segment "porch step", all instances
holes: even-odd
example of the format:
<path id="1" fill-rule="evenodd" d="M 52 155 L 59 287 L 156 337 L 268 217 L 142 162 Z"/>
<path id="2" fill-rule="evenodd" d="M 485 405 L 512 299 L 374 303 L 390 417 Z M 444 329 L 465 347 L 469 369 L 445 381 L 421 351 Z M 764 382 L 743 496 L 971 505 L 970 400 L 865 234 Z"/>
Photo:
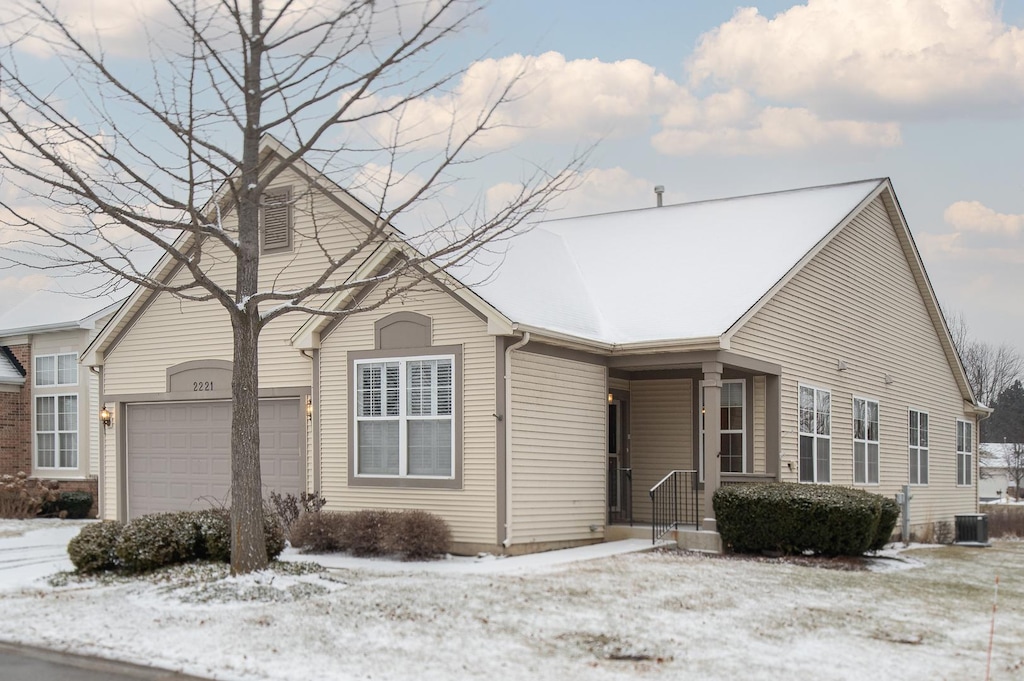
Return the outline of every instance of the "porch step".
<path id="1" fill-rule="evenodd" d="M 692 526 L 682 526 L 667 533 L 659 540 L 659 544 L 675 544 L 681 549 L 692 551 L 711 553 L 722 553 L 721 537 L 717 532 L 701 531 Z M 652 534 L 652 525 L 633 524 L 635 525 L 608 525 L 605 529 L 605 541 L 616 541 L 624 539 L 644 539 L 650 541 Z"/>

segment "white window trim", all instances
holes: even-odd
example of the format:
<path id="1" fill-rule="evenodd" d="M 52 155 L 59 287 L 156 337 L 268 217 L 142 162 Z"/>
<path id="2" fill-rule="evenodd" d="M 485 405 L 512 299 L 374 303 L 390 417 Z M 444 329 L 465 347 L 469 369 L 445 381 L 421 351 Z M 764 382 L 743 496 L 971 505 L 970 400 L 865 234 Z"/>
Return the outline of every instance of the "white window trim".
<path id="1" fill-rule="evenodd" d="M 881 450 L 880 446 L 881 420 L 880 400 L 870 397 L 854 395 L 852 399 L 852 417 L 854 451 L 853 456 L 854 473 L 853 478 L 853 484 L 861 486 L 876 486 L 880 485 L 881 469 Z M 859 439 L 855 437 L 857 414 L 856 406 L 858 401 L 875 404 L 878 412 L 878 440 L 866 440 L 867 430 L 865 428 L 865 439 Z M 864 482 L 857 482 L 856 457 L 855 449 L 857 443 L 863 443 L 865 447 L 865 459 Z M 868 447 L 871 444 L 877 445 L 877 467 L 879 479 L 873 481 L 868 480 L 868 473 L 870 469 L 868 455 Z"/>
<path id="2" fill-rule="evenodd" d="M 50 471 L 77 471 L 81 466 L 81 436 L 80 420 L 81 412 L 80 395 L 76 393 L 54 393 L 50 394 L 35 395 L 32 400 L 33 469 L 37 470 Z M 76 409 L 75 418 L 76 426 L 75 430 L 60 430 L 58 405 L 60 397 L 74 397 Z M 38 403 L 39 399 L 52 399 L 54 403 L 54 430 L 42 431 L 38 430 Z M 60 434 L 72 434 L 76 435 L 75 466 L 60 466 Z M 54 466 L 45 466 L 39 465 L 39 455 L 38 438 L 39 434 L 54 434 Z"/>
<path id="3" fill-rule="evenodd" d="M 930 447 L 931 441 L 931 420 L 929 412 L 912 407 L 908 407 L 907 414 L 907 420 L 908 470 L 908 484 L 917 487 L 924 487 L 928 486 L 931 475 Z M 910 413 L 924 414 L 927 418 L 928 424 L 926 431 L 928 435 L 928 446 L 910 445 Z M 918 452 L 918 482 L 912 482 L 910 463 L 911 462 L 910 451 L 916 449 Z M 927 460 L 927 478 L 924 482 L 920 482 L 920 463 L 922 450 Z"/>
<path id="4" fill-rule="evenodd" d="M 36 387 L 48 388 L 65 387 L 73 387 L 78 386 L 79 382 L 78 369 L 78 353 L 74 352 L 70 353 L 57 353 L 41 355 L 35 355 L 32 360 L 33 384 Z M 59 358 L 63 356 L 73 356 L 75 361 L 74 382 L 68 383 L 61 383 L 59 376 Z M 48 383 L 44 384 L 39 382 L 38 360 L 52 358 L 54 363 L 54 383 Z"/>
<path id="5" fill-rule="evenodd" d="M 968 488 L 974 486 L 976 478 L 974 470 L 974 423 L 965 419 L 956 418 L 956 425 L 957 432 L 956 437 L 957 442 L 956 447 L 956 473 L 957 477 L 956 484 L 957 487 Z M 966 450 L 961 450 L 959 444 L 959 437 L 960 423 L 970 429 L 970 436 L 965 439 L 968 449 Z M 961 457 L 967 458 L 967 464 L 964 469 L 969 472 L 971 482 L 965 483 L 961 482 L 961 468 L 960 463 Z"/>
<path id="6" fill-rule="evenodd" d="M 456 396 L 455 375 L 455 356 L 450 354 L 374 358 L 353 360 L 353 403 L 351 407 L 354 440 L 353 451 L 354 462 L 353 477 L 369 479 L 402 479 L 455 480 L 455 400 Z M 445 416 L 408 416 L 407 411 L 407 363 L 426 360 L 446 360 L 450 360 L 452 367 L 452 414 L 446 416 L 452 422 L 451 428 L 452 438 L 449 449 L 451 475 L 445 476 L 408 475 L 408 449 L 406 424 L 411 420 L 443 420 Z M 358 370 L 360 365 L 398 363 L 400 367 L 399 372 L 399 417 L 358 417 Z M 399 474 L 359 473 L 359 421 L 397 420 L 399 424 Z"/>
<path id="7" fill-rule="evenodd" d="M 727 429 L 720 429 L 720 435 L 741 433 L 742 439 L 742 473 L 747 473 L 747 392 L 746 379 L 724 379 L 720 381 L 721 385 L 738 383 L 742 385 L 742 429 L 739 431 Z M 698 465 L 700 481 L 704 481 L 704 431 L 704 395 L 705 381 L 699 381 L 699 409 L 698 413 L 699 435 L 698 442 L 699 446 Z"/>
<path id="8" fill-rule="evenodd" d="M 798 436 L 797 459 L 797 481 L 806 484 L 831 484 L 832 471 L 833 467 L 832 456 L 833 452 L 831 431 L 832 417 L 832 389 L 798 382 L 797 399 L 797 430 Z M 812 481 L 801 481 L 800 468 L 800 455 L 799 451 L 800 439 L 806 434 L 801 430 L 800 407 L 800 392 L 805 388 L 829 394 L 829 433 L 825 435 L 816 433 L 806 433 L 814 438 L 814 450 L 812 458 Z M 828 480 L 818 481 L 818 462 L 817 451 L 819 439 L 827 439 L 829 443 L 829 473 Z M 815 414 L 817 414 L 817 395 L 815 395 Z"/>

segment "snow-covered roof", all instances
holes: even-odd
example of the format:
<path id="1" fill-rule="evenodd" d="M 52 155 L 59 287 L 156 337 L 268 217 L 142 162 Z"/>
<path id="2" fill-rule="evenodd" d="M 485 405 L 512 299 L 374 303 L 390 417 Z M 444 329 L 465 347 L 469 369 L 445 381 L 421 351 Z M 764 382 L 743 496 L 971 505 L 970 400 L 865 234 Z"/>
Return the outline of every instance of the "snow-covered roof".
<path id="1" fill-rule="evenodd" d="M 979 448 L 979 464 L 983 467 L 1004 467 L 1009 455 L 1014 454 L 1016 448 L 1024 448 L 1024 443 L 980 443 Z"/>
<path id="2" fill-rule="evenodd" d="M 13 360 L 2 347 L 0 350 L 0 384 L 11 384 L 20 385 L 24 384 L 24 376 L 15 364 Z"/>
<path id="3" fill-rule="evenodd" d="M 482 283 L 470 284 L 474 291 L 514 322 L 594 341 L 618 344 L 720 337 L 886 180 L 874 180 L 549 221 L 509 241 L 502 265 Z M 464 281 L 473 281 L 475 273 L 471 270 L 456 273 Z"/>
<path id="4" fill-rule="evenodd" d="M 30 295 L 21 302 L 0 316 L 0 336 L 7 336 L 82 328 L 92 328 L 96 320 L 113 310 L 120 302 L 107 296 L 102 296 L 89 298 L 57 291 L 42 290 Z"/>

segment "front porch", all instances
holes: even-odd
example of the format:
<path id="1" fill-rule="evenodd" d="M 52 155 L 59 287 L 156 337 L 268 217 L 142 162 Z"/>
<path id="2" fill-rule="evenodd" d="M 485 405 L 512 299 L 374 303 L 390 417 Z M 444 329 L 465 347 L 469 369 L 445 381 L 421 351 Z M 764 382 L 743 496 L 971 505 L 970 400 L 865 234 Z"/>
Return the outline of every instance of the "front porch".
<path id="1" fill-rule="evenodd" d="M 670 534 L 715 532 L 715 521 L 710 497 L 719 486 L 779 481 L 780 474 L 781 413 L 779 396 L 781 367 L 725 351 L 611 358 L 608 379 L 608 537 L 635 536 L 633 528 L 644 527 L 647 536 L 656 539 Z M 705 536 L 696 541 L 702 551 L 707 542 Z"/>

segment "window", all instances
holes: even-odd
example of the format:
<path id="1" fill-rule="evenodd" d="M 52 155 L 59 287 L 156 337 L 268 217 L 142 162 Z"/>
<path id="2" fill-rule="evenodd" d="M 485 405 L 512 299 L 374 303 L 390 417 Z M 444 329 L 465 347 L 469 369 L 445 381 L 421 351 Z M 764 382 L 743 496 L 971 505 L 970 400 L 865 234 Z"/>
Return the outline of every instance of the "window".
<path id="1" fill-rule="evenodd" d="M 745 381 L 741 379 L 728 379 L 721 382 L 720 427 L 720 442 L 719 459 L 721 472 L 730 473 L 745 473 Z M 704 413 L 703 390 L 701 390 L 700 468 L 703 480 Z"/>
<path id="2" fill-rule="evenodd" d="M 37 396 L 35 403 L 36 407 L 36 468 L 52 468 L 73 469 L 78 467 L 78 395 Z"/>
<path id="3" fill-rule="evenodd" d="M 957 485 L 964 486 L 972 486 L 973 466 L 973 424 L 967 421 L 957 420 L 956 424 L 957 432 Z"/>
<path id="4" fill-rule="evenodd" d="M 452 478 L 454 466 L 453 445 L 453 357 L 422 357 L 355 362 L 356 464 L 357 475 L 444 478 Z"/>
<path id="5" fill-rule="evenodd" d="M 830 391 L 801 385 L 799 391 L 799 481 L 806 482 L 828 483 L 830 479 Z"/>
<path id="6" fill-rule="evenodd" d="M 45 355 L 35 356 L 35 385 L 40 387 L 53 386 L 78 385 L 78 357 L 74 352 L 67 354 Z"/>
<path id="7" fill-rule="evenodd" d="M 853 404 L 854 482 L 860 484 L 878 484 L 879 480 L 879 402 L 872 400 L 854 397 Z"/>
<path id="8" fill-rule="evenodd" d="M 910 409 L 909 414 L 909 480 L 911 485 L 928 485 L 928 413 Z"/>
<path id="9" fill-rule="evenodd" d="M 260 208 L 260 236 L 261 252 L 266 253 L 292 250 L 292 204 L 290 188 L 268 190 L 262 197 Z"/>

